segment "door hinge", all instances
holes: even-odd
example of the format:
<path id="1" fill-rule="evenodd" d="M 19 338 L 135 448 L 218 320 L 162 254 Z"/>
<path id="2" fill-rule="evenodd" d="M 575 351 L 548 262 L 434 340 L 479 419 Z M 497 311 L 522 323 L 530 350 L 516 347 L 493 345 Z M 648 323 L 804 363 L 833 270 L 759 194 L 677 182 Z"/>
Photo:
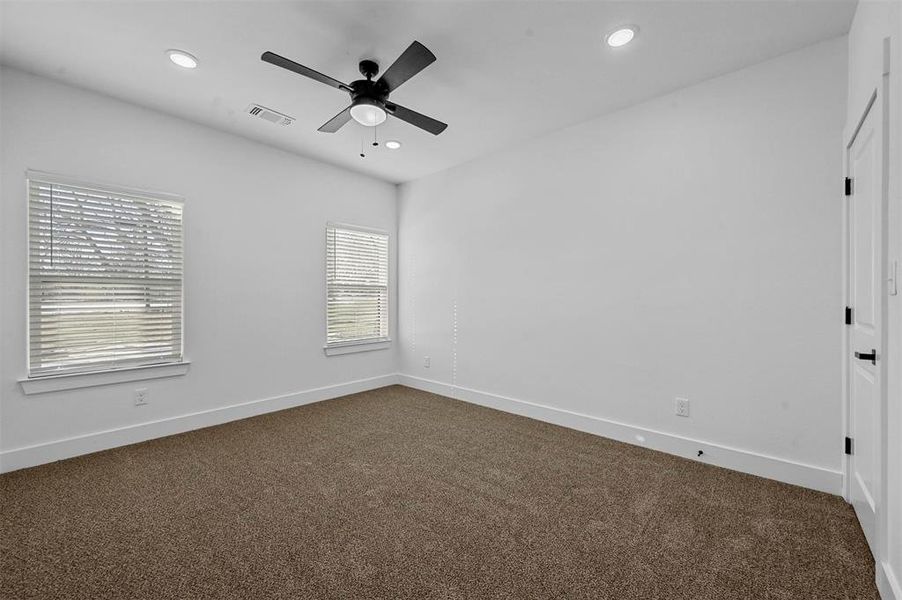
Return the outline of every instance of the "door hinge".
<path id="1" fill-rule="evenodd" d="M 852 307 L 846 306 L 845 309 L 844 321 L 846 325 L 853 325 L 853 311 Z"/>
<path id="2" fill-rule="evenodd" d="M 846 177 L 844 181 L 844 192 L 845 196 L 851 196 L 852 194 L 852 179 L 848 177 Z"/>
<path id="3" fill-rule="evenodd" d="M 851 455 L 852 453 L 852 440 L 851 438 L 847 436 L 844 441 L 844 450 L 846 455 Z"/>

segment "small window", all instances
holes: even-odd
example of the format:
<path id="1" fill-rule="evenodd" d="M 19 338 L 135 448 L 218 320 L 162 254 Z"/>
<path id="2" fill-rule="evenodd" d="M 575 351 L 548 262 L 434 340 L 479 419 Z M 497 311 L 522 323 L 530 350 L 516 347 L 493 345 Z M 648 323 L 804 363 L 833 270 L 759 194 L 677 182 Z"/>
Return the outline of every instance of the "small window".
<path id="1" fill-rule="evenodd" d="M 327 331 L 326 349 L 388 341 L 389 322 L 388 291 L 388 234 L 380 231 L 344 225 L 328 224 L 326 231 Z"/>
<path id="2" fill-rule="evenodd" d="M 31 172 L 28 179 L 29 208 L 28 377 L 94 372 L 181 362 L 183 358 L 183 203 L 176 197 L 115 189 L 106 186 L 77 184 L 63 178 Z"/>

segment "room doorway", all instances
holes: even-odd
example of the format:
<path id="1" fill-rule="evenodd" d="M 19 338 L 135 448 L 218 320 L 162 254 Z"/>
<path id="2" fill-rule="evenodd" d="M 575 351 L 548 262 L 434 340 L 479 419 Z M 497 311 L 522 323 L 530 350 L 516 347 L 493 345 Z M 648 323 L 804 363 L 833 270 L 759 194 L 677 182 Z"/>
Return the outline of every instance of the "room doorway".
<path id="1" fill-rule="evenodd" d="M 846 148 L 846 245 L 845 252 L 847 337 L 845 345 L 846 401 L 846 497 L 853 506 L 873 554 L 878 557 L 878 526 L 882 494 L 881 433 L 885 410 L 886 291 L 886 237 L 887 211 L 885 173 L 885 119 L 882 93 L 875 89 Z"/>

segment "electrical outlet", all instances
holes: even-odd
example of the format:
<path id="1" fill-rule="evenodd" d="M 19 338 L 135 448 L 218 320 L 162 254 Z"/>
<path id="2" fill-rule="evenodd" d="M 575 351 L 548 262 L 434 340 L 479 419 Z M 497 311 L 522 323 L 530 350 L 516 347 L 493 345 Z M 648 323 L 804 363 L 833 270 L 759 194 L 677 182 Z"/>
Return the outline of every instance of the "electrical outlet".
<path id="1" fill-rule="evenodd" d="M 426 368 L 430 368 L 431 366 L 431 359 L 429 356 L 425 356 L 424 359 L 424 367 Z"/>
<path id="2" fill-rule="evenodd" d="M 679 398 L 679 397 L 675 399 L 675 415 L 682 417 L 689 417 L 690 413 L 690 401 L 685 398 Z"/>
<path id="3" fill-rule="evenodd" d="M 147 388 L 137 388 L 134 393 L 134 401 L 136 406 L 146 405 L 148 401 L 148 397 L 149 393 Z"/>

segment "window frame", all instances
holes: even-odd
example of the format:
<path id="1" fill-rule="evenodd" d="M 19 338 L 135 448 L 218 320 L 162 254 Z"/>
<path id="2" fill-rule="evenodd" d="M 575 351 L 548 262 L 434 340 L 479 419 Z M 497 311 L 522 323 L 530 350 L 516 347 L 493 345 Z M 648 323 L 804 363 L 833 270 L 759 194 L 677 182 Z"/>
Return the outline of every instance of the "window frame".
<path id="1" fill-rule="evenodd" d="M 323 260 L 324 272 L 324 337 L 325 341 L 323 348 L 325 355 L 331 356 L 386 349 L 390 348 L 392 340 L 391 335 L 391 284 L 393 275 L 392 270 L 392 237 L 389 231 L 383 229 L 340 222 L 327 221 L 324 231 L 325 239 Z M 328 250 L 328 229 L 338 229 L 376 234 L 385 236 L 387 245 L 386 270 L 387 279 L 386 286 L 386 336 L 377 338 L 332 342 L 328 342 L 329 320 L 329 291 Z"/>
<path id="2" fill-rule="evenodd" d="M 183 375 L 187 373 L 190 363 L 186 358 L 185 323 L 186 313 L 185 298 L 186 264 L 184 258 L 184 250 L 186 245 L 185 198 L 181 195 L 155 190 L 150 190 L 97 181 L 90 182 L 79 178 L 27 168 L 25 172 L 25 266 L 24 270 L 25 284 L 24 288 L 25 302 L 25 376 L 18 380 L 25 394 L 32 394 Z M 73 186 L 113 194 L 120 194 L 178 203 L 182 206 L 181 223 L 181 238 L 182 247 L 180 359 L 158 363 L 102 367 L 95 370 L 52 373 L 37 375 L 31 374 L 31 250 L 31 186 L 33 181 L 38 182 Z"/>

